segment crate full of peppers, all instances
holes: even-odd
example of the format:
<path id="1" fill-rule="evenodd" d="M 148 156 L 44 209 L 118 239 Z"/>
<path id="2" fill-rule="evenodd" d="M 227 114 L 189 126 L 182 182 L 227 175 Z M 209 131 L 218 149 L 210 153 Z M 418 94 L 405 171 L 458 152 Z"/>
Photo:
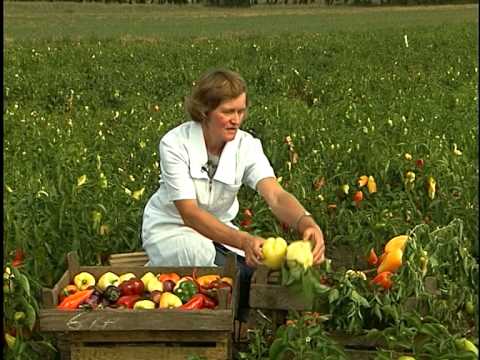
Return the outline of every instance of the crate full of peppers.
<path id="1" fill-rule="evenodd" d="M 224 267 L 167 267 L 123 266 L 79 266 L 77 253 L 68 253 L 68 268 L 52 289 L 43 289 L 43 305 L 39 313 L 39 325 L 41 330 L 54 332 L 147 330 L 204 330 L 229 331 L 233 329 L 237 297 L 237 269 L 234 257 L 229 258 Z"/>

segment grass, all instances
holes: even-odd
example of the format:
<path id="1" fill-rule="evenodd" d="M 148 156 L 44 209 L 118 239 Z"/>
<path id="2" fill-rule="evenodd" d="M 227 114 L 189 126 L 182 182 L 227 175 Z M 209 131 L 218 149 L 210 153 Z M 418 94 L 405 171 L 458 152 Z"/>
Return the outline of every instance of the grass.
<path id="1" fill-rule="evenodd" d="M 355 32 L 369 30 L 373 31 L 403 29 L 422 27 L 429 28 L 446 24 L 470 24 L 474 27 L 477 22 L 478 4 L 458 5 L 403 7 L 370 7 L 366 8 L 340 7 L 329 8 L 315 4 L 303 6 L 285 5 L 270 6 L 260 5 L 245 9 L 234 9 L 212 8 L 196 5 L 182 7 L 167 5 L 135 5 L 121 4 L 42 2 L 5 2 L 4 7 L 4 31 L 7 44 L 16 40 L 39 40 L 104 38 L 141 39 L 155 39 L 164 40 L 194 36 L 199 37 L 220 37 L 286 35 L 306 32 L 326 34 L 339 31 Z"/>

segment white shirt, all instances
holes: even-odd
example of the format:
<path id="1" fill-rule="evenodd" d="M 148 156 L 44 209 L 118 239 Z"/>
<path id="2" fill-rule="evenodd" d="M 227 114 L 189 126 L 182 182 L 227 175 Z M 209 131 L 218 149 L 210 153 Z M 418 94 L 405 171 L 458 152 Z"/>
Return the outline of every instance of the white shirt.
<path id="1" fill-rule="evenodd" d="M 225 224 L 232 226 L 231 221 L 238 215 L 239 206 L 237 194 L 243 183 L 255 190 L 259 180 L 269 177 L 275 177 L 274 171 L 265 155 L 260 141 L 245 131 L 238 130 L 234 139 L 226 143 L 222 152 L 217 169 L 211 181 L 206 170 L 208 157 L 201 124 L 193 121 L 189 121 L 167 132 L 161 140 L 159 145 L 161 174 L 159 189 L 151 196 L 144 211 L 152 213 L 149 221 L 142 226 L 157 226 L 161 224 L 175 224 L 184 225 L 183 221 L 173 202 L 177 200 L 190 199 L 196 199 L 199 207 L 209 212 Z"/>

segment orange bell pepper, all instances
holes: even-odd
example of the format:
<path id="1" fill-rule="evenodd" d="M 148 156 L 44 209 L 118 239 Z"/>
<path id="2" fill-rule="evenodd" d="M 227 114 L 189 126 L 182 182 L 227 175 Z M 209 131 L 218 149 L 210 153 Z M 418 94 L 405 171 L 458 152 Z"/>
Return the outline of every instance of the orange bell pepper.
<path id="1" fill-rule="evenodd" d="M 203 287 L 207 287 L 210 283 L 219 279 L 220 279 L 220 276 L 215 274 L 213 275 L 206 275 L 196 278 L 197 283 L 201 286 Z"/>
<path id="2" fill-rule="evenodd" d="M 367 185 L 368 181 L 368 176 L 364 175 L 362 175 L 362 177 L 361 175 L 357 181 L 357 183 L 360 188 Z"/>
<path id="3" fill-rule="evenodd" d="M 228 283 L 231 286 L 233 286 L 233 279 L 230 277 L 223 277 L 219 280 L 222 282 Z"/>
<path id="4" fill-rule="evenodd" d="M 63 310 L 73 310 L 77 309 L 79 305 L 80 305 L 84 302 L 91 296 L 94 291 L 94 289 L 86 289 L 88 290 L 79 291 L 75 293 L 64 298 L 58 306 L 57 304 L 57 308 Z"/>
<path id="5" fill-rule="evenodd" d="M 173 281 L 175 284 L 180 280 L 180 276 L 176 273 L 173 272 L 171 273 L 158 274 L 157 279 L 162 282 L 169 280 Z"/>
<path id="6" fill-rule="evenodd" d="M 66 286 L 60 291 L 59 298 L 60 302 L 61 301 L 67 297 L 79 291 L 78 287 L 77 286 L 73 284 L 70 284 Z"/>
<path id="7" fill-rule="evenodd" d="M 401 249 L 395 249 L 390 252 L 386 253 L 386 254 L 382 261 L 377 269 L 377 274 L 379 274 L 386 271 L 393 272 L 394 272 L 402 265 L 402 261 L 403 253 Z"/>

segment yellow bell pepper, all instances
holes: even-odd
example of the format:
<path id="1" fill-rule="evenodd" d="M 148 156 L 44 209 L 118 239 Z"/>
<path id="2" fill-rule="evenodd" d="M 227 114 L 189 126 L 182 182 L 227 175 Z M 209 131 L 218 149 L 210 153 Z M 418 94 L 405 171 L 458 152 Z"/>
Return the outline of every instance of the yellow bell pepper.
<path id="1" fill-rule="evenodd" d="M 313 265 L 313 256 L 311 247 L 311 243 L 309 241 L 301 240 L 297 240 L 288 245 L 286 255 L 287 265 L 291 268 L 295 267 L 296 265 L 300 265 L 307 269 Z"/>
<path id="2" fill-rule="evenodd" d="M 271 237 L 267 238 L 262 247 L 262 251 L 264 259 L 262 263 L 271 269 L 277 270 L 280 269 L 285 259 L 287 251 L 287 243 L 284 239 L 280 237 L 275 238 Z"/>
<path id="3" fill-rule="evenodd" d="M 74 283 L 80 291 L 85 290 L 91 286 L 94 286 L 96 283 L 95 277 L 91 274 L 87 272 L 82 272 L 76 275 L 75 274 L 74 280 L 73 278 Z"/>

